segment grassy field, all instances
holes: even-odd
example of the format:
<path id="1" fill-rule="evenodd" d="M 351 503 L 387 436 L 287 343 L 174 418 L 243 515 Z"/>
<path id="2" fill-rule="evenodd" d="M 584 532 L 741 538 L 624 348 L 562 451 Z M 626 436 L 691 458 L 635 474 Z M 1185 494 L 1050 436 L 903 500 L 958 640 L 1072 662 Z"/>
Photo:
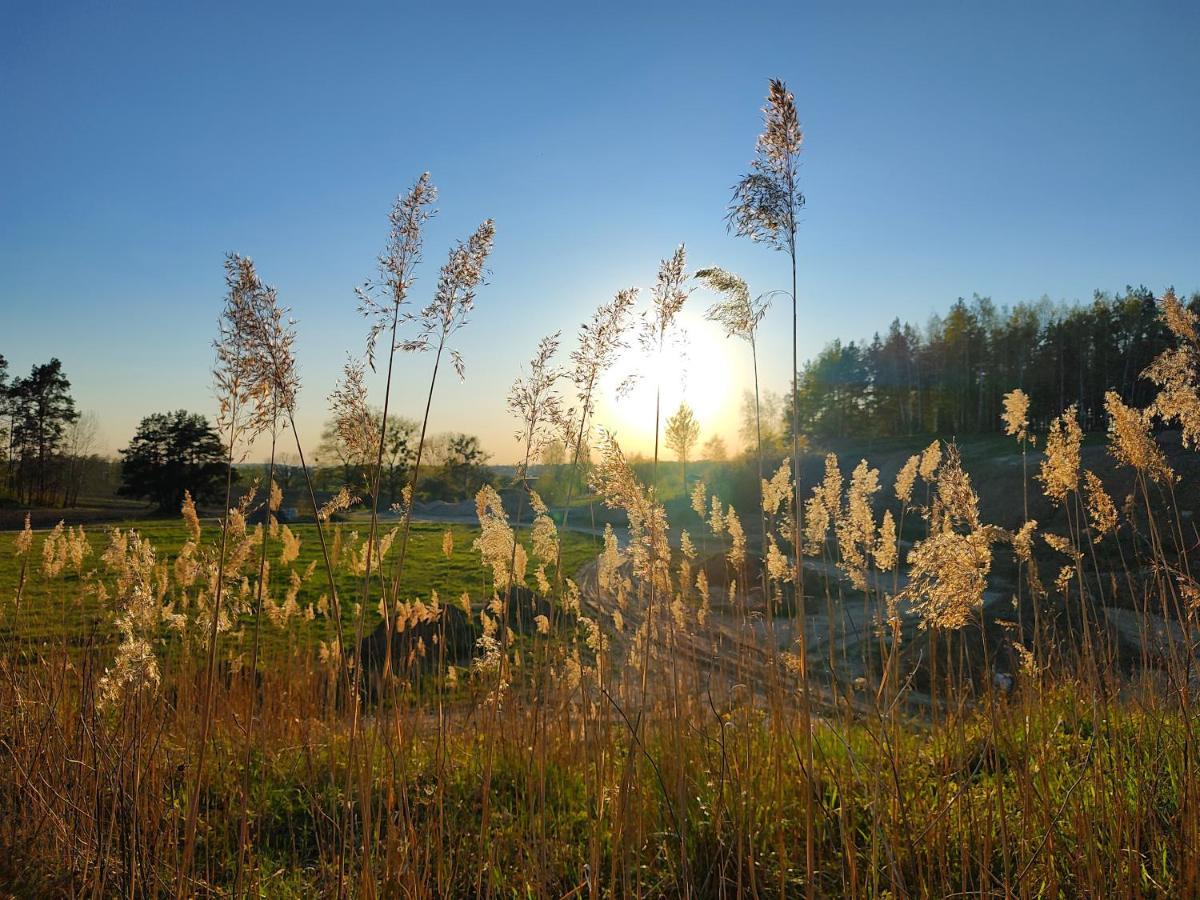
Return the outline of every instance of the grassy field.
<path id="1" fill-rule="evenodd" d="M 78 573 L 69 564 L 59 576 L 47 579 L 40 569 L 43 547 L 50 530 L 35 531 L 30 556 L 19 558 L 12 552 L 19 531 L 0 532 L 0 584 L 3 588 L 5 613 L 0 619 L 0 633 L 33 645 L 68 638 L 76 641 L 92 633 L 103 643 L 113 637 L 111 611 L 98 601 L 87 577 L 90 573 L 111 590 L 114 581 L 100 560 L 113 529 L 135 530 L 153 544 L 158 561 L 172 567 L 189 535 L 183 521 L 159 518 L 82 526 L 92 552 Z M 476 608 L 492 595 L 490 573 L 468 549 L 480 533 L 478 527 L 417 522 L 412 527 L 400 599 L 429 601 L 431 591 L 436 590 L 443 601 L 456 601 L 462 593 L 469 593 Z M 308 648 L 334 639 L 333 619 L 320 614 L 308 619 L 302 612 L 329 594 L 316 527 L 310 523 L 288 526 L 301 543 L 297 559 L 285 567 L 278 566 L 279 540 L 269 541 L 273 570 L 267 595 L 282 603 L 292 570 L 301 575 L 312 570 L 303 580 L 295 600 L 302 611 L 283 627 L 266 626 L 262 632 L 263 650 L 268 654 L 291 649 Z M 362 578 L 354 574 L 344 562 L 335 568 L 337 591 L 345 599 L 342 611 L 344 634 L 353 635 L 356 622 L 353 603 L 362 590 Z M 572 572 L 596 557 L 599 540 L 589 535 L 568 531 L 563 538 L 563 571 Z M 370 523 L 354 522 L 325 526 L 331 551 L 335 543 L 344 544 L 356 533 L 363 543 Z M 220 531 L 213 520 L 203 520 L 202 540 L 214 540 Z M 380 620 L 378 609 L 368 609 L 365 618 L 365 633 L 369 633 Z M 444 535 L 448 529 L 458 550 L 448 558 L 442 552 Z M 10 601 L 27 563 L 20 609 Z M 385 562 L 393 564 L 400 544 L 397 538 Z M 394 521 L 380 526 L 381 535 L 395 527 Z M 256 569 L 250 565 L 246 573 L 253 581 Z M 527 528 L 521 542 L 529 544 Z M 243 615 L 242 625 L 251 619 Z"/>

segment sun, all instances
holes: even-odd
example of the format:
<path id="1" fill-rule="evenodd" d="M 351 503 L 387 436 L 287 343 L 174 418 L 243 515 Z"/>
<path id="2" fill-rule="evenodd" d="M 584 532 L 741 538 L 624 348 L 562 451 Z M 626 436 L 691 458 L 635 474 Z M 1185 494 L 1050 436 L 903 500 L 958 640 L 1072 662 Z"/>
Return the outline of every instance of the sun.
<path id="1" fill-rule="evenodd" d="M 741 344 L 726 338 L 717 326 L 696 314 L 686 311 L 680 315 L 677 337 L 660 357 L 646 352 L 634 340 L 601 383 L 602 398 L 597 408 L 596 422 L 614 433 L 626 453 L 653 453 L 656 399 L 659 403 L 660 438 L 667 419 L 683 401 L 690 406 L 701 427 L 701 443 L 718 434 L 731 446 L 737 445 L 737 404 L 742 388 L 742 375 L 732 356 Z M 632 387 L 621 396 L 617 396 L 622 383 L 632 375 L 639 376 Z"/>

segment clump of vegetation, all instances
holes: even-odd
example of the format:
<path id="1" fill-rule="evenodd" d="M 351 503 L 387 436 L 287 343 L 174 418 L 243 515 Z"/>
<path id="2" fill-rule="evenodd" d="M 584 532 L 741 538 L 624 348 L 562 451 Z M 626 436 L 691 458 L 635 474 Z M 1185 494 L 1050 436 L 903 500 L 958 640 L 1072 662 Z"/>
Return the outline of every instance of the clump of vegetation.
<path id="1" fill-rule="evenodd" d="M 1021 486 L 1020 511 L 989 516 L 990 481 L 975 474 L 965 444 L 928 439 L 889 468 L 803 452 L 797 386 L 789 410 L 791 448 L 763 416 L 755 375 L 748 488 L 732 498 L 692 457 L 701 425 L 685 405 L 666 418 L 656 382 L 655 457 L 639 467 L 594 419 L 601 378 L 635 339 L 648 357 L 669 353 L 695 288 L 719 293 L 708 315 L 749 346 L 757 374 L 757 330 L 768 309 L 738 277 L 713 267 L 691 274 L 683 246 L 664 258 L 640 316 L 633 288 L 598 309 L 568 350 L 557 332 L 542 339 L 508 395 L 522 459 L 511 484 L 474 483 L 476 527 L 415 521 L 442 363 L 466 373 L 454 344 L 483 286 L 495 231 L 490 219 L 451 249 L 426 306 L 410 297 L 436 190 L 425 174 L 395 204 L 377 278 L 358 292 L 368 338 L 332 393 L 329 441 L 346 452 L 343 483 L 320 499 L 293 418 L 299 387 L 291 319 L 248 257 L 229 255 L 215 371 L 220 407 L 215 436 L 191 416 L 147 420 L 145 447 L 177 425 L 205 435 L 204 497 L 220 505 L 214 521 L 175 477 L 143 492 L 178 510 L 180 520 L 106 529 L 26 527 L 0 540 L 0 713 L 1 885 L 16 894 L 438 896 L 1194 895 L 1200 888 L 1194 698 L 1200 588 L 1189 566 L 1198 540 L 1178 497 L 1200 427 L 1200 319 L 1169 292 L 1158 310 L 1171 341 L 1144 372 L 1159 391 L 1142 406 L 1113 391 L 1104 397 L 1107 444 L 1088 446 L 1077 407 L 1049 411 L 1020 386 L 1002 396 L 995 413 Z M 794 330 L 800 127 L 791 93 L 772 80 L 756 157 L 736 190 L 730 225 L 789 255 Z M 397 353 L 433 354 L 421 421 L 397 419 L 392 370 Z M 261 476 L 234 494 L 236 464 L 260 435 L 271 448 Z M 312 521 L 285 521 L 281 478 L 296 475 Z M 686 470 L 673 496 L 659 463 L 659 438 Z M 381 404 L 370 403 L 366 368 L 386 369 Z M 570 525 L 580 504 L 601 509 L 601 527 Z M 532 467 L 552 457 L 558 470 L 543 494 Z"/>

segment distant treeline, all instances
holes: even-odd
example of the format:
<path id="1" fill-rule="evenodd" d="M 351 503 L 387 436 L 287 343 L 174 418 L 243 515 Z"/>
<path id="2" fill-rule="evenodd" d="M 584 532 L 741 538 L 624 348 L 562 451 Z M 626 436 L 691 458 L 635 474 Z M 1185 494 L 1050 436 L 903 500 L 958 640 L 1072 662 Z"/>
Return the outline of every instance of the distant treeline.
<path id="1" fill-rule="evenodd" d="M 924 328 L 895 319 L 885 334 L 876 333 L 871 341 L 832 342 L 804 366 L 798 380 L 799 414 L 802 433 L 826 437 L 864 437 L 896 435 L 981 433 L 999 430 L 1002 396 L 1018 386 L 1032 397 L 1032 415 L 1043 423 L 1075 403 L 1081 425 L 1088 430 L 1104 429 L 1103 400 L 1106 390 L 1117 390 L 1126 402 L 1141 408 L 1151 399 L 1156 389 L 1139 374 L 1171 340 L 1159 317 L 1157 297 L 1147 288 L 1129 288 L 1114 297 L 1097 291 L 1091 304 L 1069 306 L 1046 301 L 999 308 L 988 298 L 958 299 L 944 316 L 934 315 Z M 1200 295 L 1192 294 L 1188 307 L 1200 312 Z"/>

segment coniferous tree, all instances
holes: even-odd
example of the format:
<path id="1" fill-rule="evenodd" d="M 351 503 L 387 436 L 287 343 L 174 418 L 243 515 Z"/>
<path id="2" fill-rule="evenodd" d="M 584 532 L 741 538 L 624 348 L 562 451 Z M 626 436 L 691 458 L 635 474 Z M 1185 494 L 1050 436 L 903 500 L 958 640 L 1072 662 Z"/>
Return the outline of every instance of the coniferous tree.
<path id="1" fill-rule="evenodd" d="M 122 450 L 121 483 L 119 495 L 154 500 L 161 512 L 178 512 L 187 490 L 197 502 L 212 502 L 220 499 L 226 474 L 226 451 L 219 435 L 204 416 L 180 410 L 169 413 L 149 415 L 142 420 L 128 448 Z"/>
<path id="2" fill-rule="evenodd" d="M 60 453 L 67 428 L 79 418 L 70 391 L 70 382 L 63 373 L 61 360 L 53 358 L 47 363 L 33 366 L 28 377 L 15 379 L 7 392 L 11 429 L 10 439 L 14 460 L 16 493 L 27 503 L 50 502 L 57 487 L 56 476 Z"/>

